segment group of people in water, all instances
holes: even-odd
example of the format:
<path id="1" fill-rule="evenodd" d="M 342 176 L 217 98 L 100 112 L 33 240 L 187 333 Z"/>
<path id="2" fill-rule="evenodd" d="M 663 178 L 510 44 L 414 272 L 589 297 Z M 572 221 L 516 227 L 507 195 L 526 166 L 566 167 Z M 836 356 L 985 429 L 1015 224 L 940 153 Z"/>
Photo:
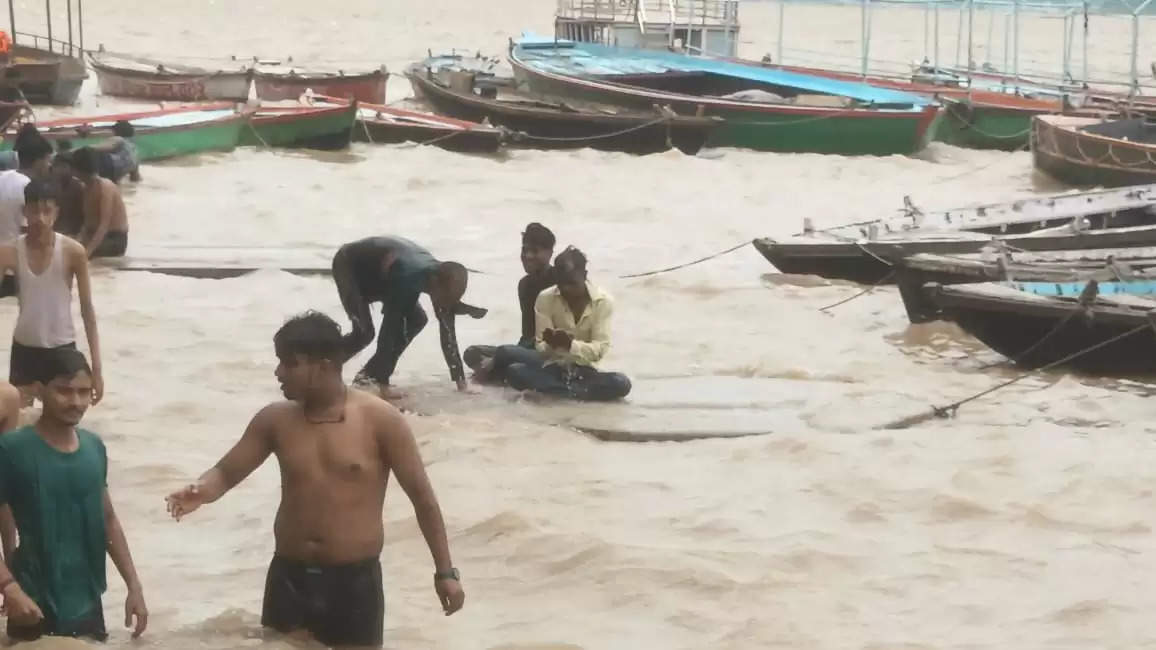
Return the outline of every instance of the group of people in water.
<path id="1" fill-rule="evenodd" d="M 168 511 L 177 521 L 220 498 L 274 454 L 281 469 L 281 500 L 274 527 L 275 549 L 266 577 L 261 624 L 282 633 L 302 633 L 328 646 L 382 646 L 385 602 L 379 557 L 385 540 L 382 514 L 386 485 L 391 472 L 411 501 L 434 562 L 433 587 L 447 616 L 464 606 L 461 575 L 452 562 L 443 518 L 408 421 L 390 402 L 402 394 L 391 382 L 401 355 L 429 321 L 418 300 L 428 293 L 440 331 L 441 347 L 452 379 L 461 391 L 469 390 L 464 367 L 473 369 L 475 381 L 577 400 L 615 400 L 630 393 L 629 378 L 597 367 L 610 348 L 611 296 L 588 278 L 586 255 L 571 246 L 554 258 L 555 236 L 545 226 L 532 222 L 522 234 L 521 260 L 526 273 L 518 285 L 522 335 L 516 344 L 469 347 L 459 356 L 455 317 L 483 318 L 488 311 L 463 301 L 470 273 L 460 262 L 440 261 L 419 244 L 397 236 L 372 237 L 345 244 L 334 255 L 332 269 L 338 295 L 352 325 L 346 334 L 330 316 L 311 310 L 287 320 L 272 337 L 277 379 L 286 400 L 270 403 L 254 416 L 235 445 L 199 479 L 166 497 Z M 86 411 L 104 397 L 101 350 L 88 266 L 89 258 L 128 243 L 117 173 L 102 173 L 99 152 L 91 147 L 52 155 L 52 146 L 23 130 L 16 143 L 20 169 L 0 173 L 0 264 L 7 295 L 16 295 L 19 305 L 10 358 L 10 384 L 0 384 L 0 584 L 10 640 L 31 640 L 47 635 L 107 639 L 101 596 L 106 588 L 105 556 L 110 557 L 126 585 L 125 624 L 136 638 L 146 630 L 149 616 L 141 581 L 107 487 L 108 452 L 100 437 L 80 426 Z M 383 315 L 375 353 L 348 386 L 342 366 L 374 340 L 371 304 L 381 302 Z M 75 285 L 91 361 L 77 349 L 71 308 Z M 72 182 L 81 217 L 63 229 Z M 36 421 L 20 427 L 22 410 L 38 399 L 42 409 Z"/>

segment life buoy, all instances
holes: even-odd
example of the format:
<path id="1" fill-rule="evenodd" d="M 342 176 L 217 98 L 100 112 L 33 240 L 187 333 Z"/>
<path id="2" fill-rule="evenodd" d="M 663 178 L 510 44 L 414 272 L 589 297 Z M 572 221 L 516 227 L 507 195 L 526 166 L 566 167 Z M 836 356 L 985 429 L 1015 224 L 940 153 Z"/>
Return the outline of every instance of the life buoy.
<path id="1" fill-rule="evenodd" d="M 0 30 L 0 54 L 8 54 L 11 50 L 12 42 L 9 36 L 6 31 Z"/>

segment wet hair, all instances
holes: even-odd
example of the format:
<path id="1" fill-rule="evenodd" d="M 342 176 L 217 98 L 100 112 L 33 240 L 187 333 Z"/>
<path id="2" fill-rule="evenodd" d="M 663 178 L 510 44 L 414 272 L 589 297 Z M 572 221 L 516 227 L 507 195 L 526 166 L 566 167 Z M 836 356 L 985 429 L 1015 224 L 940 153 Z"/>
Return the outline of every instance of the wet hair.
<path id="1" fill-rule="evenodd" d="M 15 139 L 13 147 L 16 152 L 22 167 L 27 167 L 53 154 L 53 148 L 50 142 L 43 136 L 34 124 L 28 123 L 20 128 Z"/>
<path id="2" fill-rule="evenodd" d="M 70 152 L 73 148 L 72 142 L 69 140 L 59 140 L 57 143 L 57 151 L 58 155 Z"/>
<path id="3" fill-rule="evenodd" d="M 39 364 L 35 379 L 42 384 L 47 384 L 56 379 L 65 379 L 70 380 L 82 372 L 92 376 L 92 371 L 87 359 L 83 353 L 73 348 L 58 348 L 49 355 L 45 356 L 44 360 Z"/>
<path id="4" fill-rule="evenodd" d="M 449 261 L 440 263 L 435 275 L 435 281 L 443 288 L 452 294 L 456 294 L 454 301 L 456 303 L 460 302 L 461 298 L 464 294 L 468 284 L 468 271 L 465 266 L 457 262 Z"/>
<path id="5" fill-rule="evenodd" d="M 77 172 L 86 175 L 96 174 L 98 165 L 97 160 L 97 152 L 90 147 L 86 146 L 73 151 L 71 154 L 72 163 Z"/>
<path id="6" fill-rule="evenodd" d="M 24 187 L 24 195 L 25 205 L 42 201 L 57 201 L 59 197 L 59 191 L 55 183 L 48 180 L 38 179 L 33 179 Z"/>
<path id="7" fill-rule="evenodd" d="M 566 282 L 566 281 L 577 282 L 582 280 L 587 268 L 587 259 L 582 251 L 572 246 L 568 246 L 563 252 L 558 254 L 554 260 L 554 265 L 559 281 Z"/>
<path id="8" fill-rule="evenodd" d="M 537 222 L 532 222 L 526 226 L 525 230 L 522 234 L 522 245 L 535 248 L 553 249 L 556 243 L 555 235 L 548 228 Z"/>
<path id="9" fill-rule="evenodd" d="M 135 134 L 135 130 L 131 123 L 125 120 L 119 120 L 113 124 L 112 130 L 113 134 L 125 138 L 132 138 Z"/>
<path id="10" fill-rule="evenodd" d="M 343 340 L 339 325 L 327 315 L 318 311 L 310 310 L 292 317 L 286 321 L 274 336 L 274 346 L 276 355 L 282 360 L 298 354 L 312 360 L 328 360 L 340 368 L 344 360 L 343 347 Z"/>

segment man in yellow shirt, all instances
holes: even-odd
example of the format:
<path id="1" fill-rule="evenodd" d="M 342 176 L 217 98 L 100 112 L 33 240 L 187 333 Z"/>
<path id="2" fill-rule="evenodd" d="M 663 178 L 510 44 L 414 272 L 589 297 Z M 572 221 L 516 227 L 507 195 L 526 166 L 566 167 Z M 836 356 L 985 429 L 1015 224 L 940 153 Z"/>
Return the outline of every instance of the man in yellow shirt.
<path id="1" fill-rule="evenodd" d="M 542 357 L 540 362 L 515 363 L 506 370 L 507 381 L 513 388 L 586 401 L 610 401 L 624 398 L 631 390 L 631 381 L 624 374 L 599 371 L 595 366 L 610 349 L 610 321 L 613 311 L 612 297 L 587 280 L 586 256 L 575 247 L 569 247 L 555 258 L 556 287 L 542 291 L 535 303 L 536 336 L 535 347 Z"/>

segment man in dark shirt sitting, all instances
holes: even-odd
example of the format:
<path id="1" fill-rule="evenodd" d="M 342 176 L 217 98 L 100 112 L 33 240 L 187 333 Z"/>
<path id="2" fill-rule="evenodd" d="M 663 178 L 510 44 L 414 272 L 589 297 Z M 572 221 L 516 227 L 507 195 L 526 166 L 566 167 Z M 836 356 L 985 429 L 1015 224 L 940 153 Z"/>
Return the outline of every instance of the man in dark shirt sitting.
<path id="1" fill-rule="evenodd" d="M 345 337 L 344 359 L 349 360 L 373 341 L 374 327 L 369 308 L 371 302 L 383 302 L 383 318 L 376 352 L 354 379 L 354 385 L 376 384 L 383 399 L 402 397 L 389 383 L 402 353 L 429 321 L 419 302 L 420 293 L 429 293 L 440 328 L 442 352 L 452 377 L 459 389 L 465 391 L 467 386 L 456 339 L 454 319 L 458 313 L 481 319 L 487 311 L 461 302 L 468 281 L 468 271 L 459 263 L 438 261 L 429 251 L 408 239 L 389 236 L 367 238 L 342 245 L 333 258 L 333 275 L 342 304 L 352 323 L 352 329 Z"/>
<path id="2" fill-rule="evenodd" d="M 556 242 L 554 234 L 540 223 L 534 222 L 528 225 L 522 234 L 521 261 L 526 274 L 518 283 L 518 295 L 521 312 L 521 335 L 517 345 L 488 346 L 471 346 L 465 350 L 463 357 L 466 364 L 475 371 L 475 379 L 480 382 L 501 383 L 504 379 L 504 370 L 514 363 L 526 362 L 528 357 L 536 357 L 535 346 L 535 302 L 541 292 L 555 285 L 554 270 L 550 263 Z"/>

